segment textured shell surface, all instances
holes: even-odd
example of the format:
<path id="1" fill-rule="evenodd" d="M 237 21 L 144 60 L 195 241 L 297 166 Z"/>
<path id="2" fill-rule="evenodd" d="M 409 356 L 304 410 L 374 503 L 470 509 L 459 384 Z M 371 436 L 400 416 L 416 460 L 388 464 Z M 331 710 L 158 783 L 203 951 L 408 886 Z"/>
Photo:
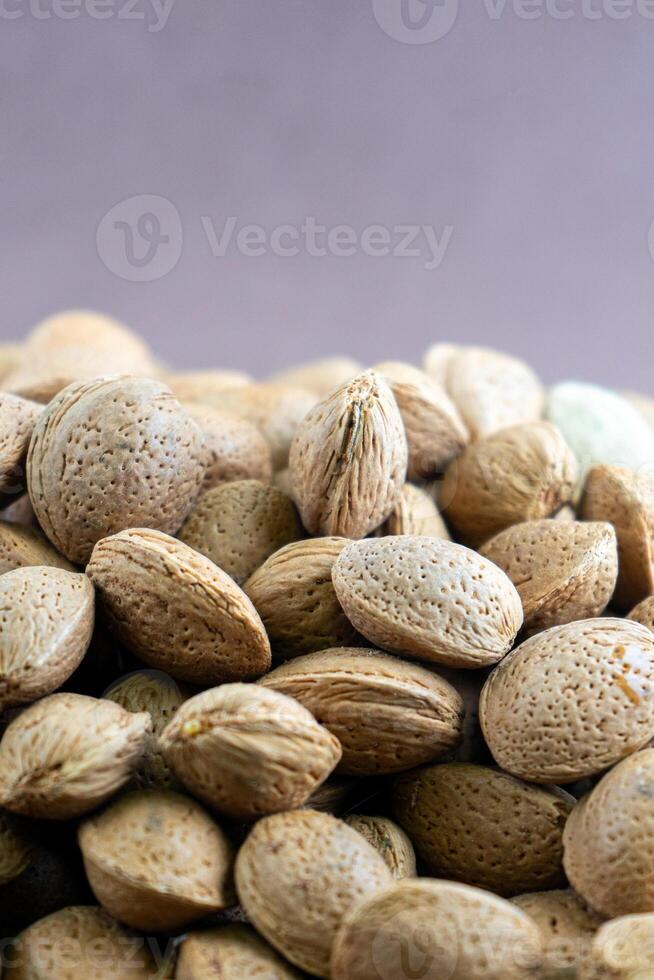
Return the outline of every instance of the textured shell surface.
<path id="1" fill-rule="evenodd" d="M 99 539 L 128 527 L 149 527 L 175 534 L 188 513 L 203 481 L 206 460 L 204 443 L 200 430 L 163 383 L 145 378 L 127 377 L 107 377 L 70 385 L 52 400 L 37 421 L 29 450 L 27 472 L 30 497 L 40 525 L 57 549 L 72 561 L 85 564 Z"/>
<path id="2" fill-rule="evenodd" d="M 402 489 L 398 502 L 386 521 L 375 533 L 379 536 L 389 536 L 405 534 L 437 537 L 446 540 L 450 540 L 450 534 L 433 498 L 426 490 L 407 482 Z"/>
<path id="3" fill-rule="evenodd" d="M 408 980 L 416 975 L 427 980 L 529 980 L 544 956 L 539 929 L 525 913 L 500 897 L 470 886 L 447 881 L 423 878 L 400 881 L 360 902 L 350 910 L 336 936 L 331 959 L 331 980 Z"/>
<path id="4" fill-rule="evenodd" d="M 406 476 L 408 453 L 407 441 L 399 409 L 387 382 L 375 372 L 367 371 L 337 389 L 310 411 L 300 425 L 292 442 L 289 463 L 293 490 L 303 523 L 310 533 L 358 538 L 363 537 L 380 525 L 390 514 L 397 501 Z"/>
<path id="5" fill-rule="evenodd" d="M 211 404 L 240 418 L 244 418 L 257 425 L 269 445 L 274 470 L 282 469 L 287 465 L 291 442 L 301 422 L 316 402 L 316 395 L 304 388 L 293 385 L 269 382 L 247 384 L 221 392 L 217 398 L 210 401 Z"/>
<path id="6" fill-rule="evenodd" d="M 381 854 L 395 879 L 400 880 L 404 878 L 416 876 L 416 855 L 410 839 L 400 826 L 387 817 L 361 814 L 351 814 L 344 817 L 345 822 L 363 836 Z"/>
<path id="7" fill-rule="evenodd" d="M 578 975 L 580 980 L 647 980 L 654 975 L 654 914 L 645 913 L 622 916 L 603 924 L 597 932 L 591 944 L 588 956 L 583 960 Z"/>
<path id="8" fill-rule="evenodd" d="M 480 717 L 485 738 L 497 763 L 509 773 L 538 783 L 569 783 L 601 772 L 645 745 L 654 735 L 654 636 L 645 626 L 626 620 L 608 617 L 577 622 L 552 628 L 523 642 L 492 672 L 481 694 Z"/>
<path id="9" fill-rule="evenodd" d="M 163 732 L 161 746 L 170 765 L 189 790 L 217 810 L 237 819 L 249 819 L 303 805 L 339 762 L 342 752 L 338 740 L 315 720 L 308 710 L 295 700 L 274 690 L 250 684 L 225 684 L 199 694 L 188 700 Z"/>
<path id="10" fill-rule="evenodd" d="M 461 545 L 427 536 L 403 535 L 353 542 L 342 551 L 334 566 L 332 576 L 336 594 L 347 616 L 358 631 L 374 644 L 390 651 L 449 666 L 474 668 L 494 664 L 509 651 L 523 621 L 522 605 L 517 591 L 506 574 L 486 558 Z"/>
<path id="11" fill-rule="evenodd" d="M 146 529 L 132 529 L 103 539 L 95 547 L 87 572 L 95 584 L 99 605 L 119 639 L 149 665 L 167 672 L 179 680 L 208 685 L 230 680 L 252 679 L 265 672 L 270 664 L 270 647 L 264 627 L 251 601 L 229 576 L 208 559 L 185 544 L 162 533 Z"/>
<path id="12" fill-rule="evenodd" d="M 463 719 L 463 702 L 453 686 L 432 671 L 376 651 L 341 648 L 308 654 L 282 665 L 263 677 L 259 683 L 295 698 L 308 709 L 317 720 L 334 734 L 342 745 L 343 756 L 339 772 L 364 775 L 398 772 L 440 757 L 456 747 L 461 738 Z"/>
<path id="13" fill-rule="evenodd" d="M 33 844 L 25 830 L 12 815 L 0 809 L 0 887 L 19 876 L 29 864 L 33 849 Z"/>
<path id="14" fill-rule="evenodd" d="M 151 728 L 151 717 L 145 713 L 130 713 L 112 702 L 77 694 L 60 693 L 51 695 L 24 709 L 8 726 L 0 742 L 0 805 L 18 814 L 45 819 L 67 819 L 86 813 L 102 803 L 127 783 L 144 749 L 147 735 Z"/>
<path id="15" fill-rule="evenodd" d="M 296 810 L 263 818 L 253 828 L 238 854 L 236 864 L 236 885 L 239 899 L 255 928 L 283 955 L 295 965 L 318 977 L 328 978 L 330 974 L 329 959 L 335 935 L 345 915 L 355 903 L 392 882 L 392 875 L 382 857 L 357 831 L 332 816 L 312 810 Z"/>
<path id="16" fill-rule="evenodd" d="M 248 925 L 236 923 L 190 933 L 183 940 L 180 946 L 175 975 L 176 980 L 299 980 L 303 975 L 282 958 Z"/>
<path id="17" fill-rule="evenodd" d="M 209 406 L 191 402 L 183 402 L 183 407 L 198 426 L 204 439 L 206 459 L 206 464 L 201 493 L 220 485 L 236 480 L 253 479 L 269 482 L 272 478 L 272 462 L 269 446 L 259 429 L 251 422 Z"/>
<path id="18" fill-rule="evenodd" d="M 42 405 L 5 392 L 0 392 L 0 506 L 5 506 L 13 501 L 26 487 L 24 468 L 30 441 L 35 424 L 43 409 Z"/>
<path id="19" fill-rule="evenodd" d="M 12 522 L 0 520 L 0 574 L 22 567 L 46 565 L 72 571 L 76 570 L 75 566 L 56 550 L 39 529 L 25 526 Z"/>
<path id="20" fill-rule="evenodd" d="M 569 980 L 577 975 L 589 952 L 593 938 L 603 921 L 602 917 L 591 911 L 571 888 L 539 892 L 527 893 L 512 899 L 513 903 L 527 914 L 540 929 L 545 949 L 544 963 L 537 975 L 539 980 Z"/>

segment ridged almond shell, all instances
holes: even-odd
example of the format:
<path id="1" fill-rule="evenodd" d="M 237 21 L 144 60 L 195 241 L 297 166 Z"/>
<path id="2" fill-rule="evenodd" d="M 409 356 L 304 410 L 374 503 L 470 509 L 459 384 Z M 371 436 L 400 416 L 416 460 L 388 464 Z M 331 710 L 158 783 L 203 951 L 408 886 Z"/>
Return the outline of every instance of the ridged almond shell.
<path id="1" fill-rule="evenodd" d="M 450 540 L 450 535 L 434 500 L 430 494 L 422 488 L 406 482 L 394 509 L 384 524 L 377 530 L 376 535 L 381 537 L 396 535 L 417 535 L 437 537 L 446 540 Z"/>
<path id="2" fill-rule="evenodd" d="M 350 814 L 344 818 L 345 822 L 359 833 L 381 854 L 395 879 L 400 880 L 404 878 L 416 876 L 416 855 L 411 841 L 405 832 L 388 817 L 359 814 Z"/>

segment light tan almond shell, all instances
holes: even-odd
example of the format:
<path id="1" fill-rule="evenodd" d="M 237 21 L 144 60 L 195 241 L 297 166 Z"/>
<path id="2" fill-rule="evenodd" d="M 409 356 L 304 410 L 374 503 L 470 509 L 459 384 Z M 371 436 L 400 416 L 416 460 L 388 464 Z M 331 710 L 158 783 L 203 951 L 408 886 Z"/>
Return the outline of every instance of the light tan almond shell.
<path id="1" fill-rule="evenodd" d="M 187 695 L 172 677 L 159 670 L 139 670 L 123 676 L 113 683 L 103 696 L 132 712 L 149 712 L 152 722 L 152 732 L 148 737 L 146 746 L 138 767 L 133 774 L 134 787 L 145 789 L 180 789 L 180 784 L 167 765 L 160 748 L 159 737 L 186 699 Z"/>
<path id="2" fill-rule="evenodd" d="M 571 889 L 527 893 L 512 899 L 512 903 L 526 913 L 539 928 L 544 945 L 545 955 L 543 965 L 536 976 L 538 980 L 569 980 L 577 976 L 577 972 L 588 954 L 594 935 L 604 920 L 591 911 Z"/>
<path id="3" fill-rule="evenodd" d="M 70 309 L 53 314 L 40 321 L 30 332 L 26 340 L 26 353 L 30 354 L 37 350 L 52 352 L 65 347 L 79 348 L 84 347 L 107 353 L 117 349 L 130 353 L 133 357 L 146 358 L 150 356 L 149 349 L 141 337 L 127 326 L 116 319 L 98 312 L 84 309 Z"/>
<path id="4" fill-rule="evenodd" d="M 430 537 L 403 535 L 353 542 L 342 551 L 333 568 L 332 577 L 336 595 L 353 626 L 373 644 L 394 652 L 453 667 L 476 668 L 494 664 L 510 650 L 523 620 L 520 597 L 507 575 L 489 560 L 460 545 Z"/>
<path id="5" fill-rule="evenodd" d="M 469 434 L 455 406 L 443 388 L 426 374 L 411 365 L 400 362 L 383 362 L 373 369 L 386 379 L 396 400 L 404 424 L 409 451 L 407 477 L 411 480 L 428 479 L 444 471 L 448 464 L 459 455 L 469 440 Z"/>
<path id="6" fill-rule="evenodd" d="M 406 437 L 399 409 L 387 382 L 373 371 L 367 371 L 337 389 L 308 413 L 298 429 L 292 443 L 289 460 L 290 474 L 293 491 L 304 525 L 310 533 L 360 538 L 377 528 L 390 514 L 397 503 L 406 475 L 408 452 Z"/>
<path id="7" fill-rule="evenodd" d="M 30 702 L 54 691 L 69 677 L 81 662 L 90 644 L 94 623 L 94 587 L 85 575 L 47 566 L 15 569 L 0 576 L 0 707 Z"/>
<path id="8" fill-rule="evenodd" d="M 231 680 L 251 679 L 265 672 L 270 666 L 270 646 L 262 623 L 252 603 L 230 577 L 212 562 L 183 543 L 157 531 L 132 529 L 104 539 L 96 545 L 87 572 L 96 586 L 98 600 L 108 621 L 120 640 L 150 666 L 163 670 L 179 680 L 208 685 Z"/>
<path id="9" fill-rule="evenodd" d="M 165 381 L 179 400 L 200 403 L 210 403 L 219 401 L 224 391 L 250 384 L 252 380 L 248 374 L 237 370 L 227 369 L 203 370 L 193 370 L 185 372 L 168 372 L 165 377 Z"/>
<path id="10" fill-rule="evenodd" d="M 89 818 L 80 825 L 78 836 L 89 883 L 101 905 L 119 920 L 137 930 L 176 931 L 187 924 L 233 904 L 232 878 L 233 848 L 221 829 L 199 803 L 183 795 L 163 790 L 142 790 L 124 795 L 99 814 Z"/>
<path id="11" fill-rule="evenodd" d="M 248 420 L 257 426 L 265 437 L 270 449 L 274 470 L 282 469 L 287 465 L 291 442 L 299 425 L 316 401 L 316 396 L 303 388 L 289 385 L 269 382 L 265 383 L 254 383 L 223 391 L 214 398 L 204 398 L 208 403 L 221 410 Z"/>
<path id="12" fill-rule="evenodd" d="M 391 873 L 380 854 L 358 833 L 342 821 L 314 810 L 296 810 L 264 818 L 256 824 L 240 850 L 236 862 L 236 885 L 239 899 L 254 927 L 283 955 L 295 965 L 318 977 L 328 978 L 330 953 L 335 936 L 344 916 L 354 904 L 392 882 Z"/>
<path id="13" fill-rule="evenodd" d="M 428 492 L 423 489 L 407 482 L 402 489 L 396 506 L 386 521 L 376 532 L 376 536 L 409 535 L 430 536 L 440 538 L 444 540 L 450 540 L 450 535 L 443 519 L 439 512 L 435 502 Z"/>
<path id="14" fill-rule="evenodd" d="M 614 602 L 619 609 L 629 609 L 654 592 L 654 477 L 624 468 L 608 466 L 597 466 L 590 470 L 585 484 L 580 511 L 583 520 L 607 521 L 613 524 L 617 535 L 619 560 L 619 575 L 614 597 Z"/>
<path id="15" fill-rule="evenodd" d="M 507 774 L 484 766 L 454 763 L 427 767 L 398 777 L 393 790 L 394 816 L 410 837 L 418 853 L 434 876 L 481 887 L 508 897 L 531 890 L 553 888 L 564 883 L 562 834 L 567 817 L 576 801 L 563 791 L 530 785 Z"/>
<path id="16" fill-rule="evenodd" d="M 170 766 L 189 791 L 219 811 L 232 818 L 245 820 L 302 806 L 333 770 L 341 758 L 342 751 L 338 740 L 298 702 L 274 690 L 251 684 L 227 684 L 198 694 L 183 705 L 161 736 L 161 747 Z"/>
<path id="17" fill-rule="evenodd" d="M 650 596 L 634 607 L 627 617 L 630 620 L 638 622 L 654 631 L 654 596 Z"/>
<path id="18" fill-rule="evenodd" d="M 578 974 L 578 980 L 650 980 L 654 975 L 654 914 L 649 913 L 622 916 L 603 924 L 596 933 L 590 945 L 590 950 L 581 964 Z"/>
<path id="19" fill-rule="evenodd" d="M 7 521 L 0 520 L 0 574 L 22 567 L 37 566 L 50 566 L 70 571 L 76 571 L 75 566 L 56 550 L 38 529 Z"/>
<path id="20" fill-rule="evenodd" d="M 206 458 L 202 434 L 165 385 L 145 378 L 118 377 L 97 379 L 69 386 L 48 405 L 35 426 L 27 463 L 29 493 L 40 525 L 56 547 L 72 561 L 86 563 L 97 540 L 129 527 L 152 527 L 167 533 L 175 533 L 186 517 L 201 486 Z"/>
<path id="21" fill-rule="evenodd" d="M 448 467 L 441 486 L 440 507 L 446 518 L 453 525 L 463 543 L 477 547 L 504 529 L 520 522 L 548 517 L 571 499 L 576 479 L 576 460 L 558 430 L 548 422 L 538 421 L 508 428 L 472 444 Z"/>
<path id="22" fill-rule="evenodd" d="M 42 406 L 34 402 L 0 391 L 0 507 L 4 507 L 13 502 L 26 488 L 25 464 L 29 445 L 35 423 L 43 410 Z"/>
<path id="23" fill-rule="evenodd" d="M 0 510 L 0 520 L 18 524 L 33 528 L 38 528 L 38 523 L 35 516 L 28 493 L 26 491 L 14 499 L 12 503 Z"/>
<path id="24" fill-rule="evenodd" d="M 283 959 L 250 927 L 244 924 L 235 924 L 189 933 L 180 944 L 175 976 L 175 980 L 299 980 L 303 975 Z"/>
<path id="25" fill-rule="evenodd" d="M 428 980 L 534 980 L 534 967 L 543 959 L 542 943 L 538 929 L 527 915 L 502 898 L 473 887 L 452 882 L 424 878 L 400 881 L 362 901 L 350 909 L 336 936 L 331 959 L 331 980 L 404 980 L 417 976 Z"/>
<path id="26" fill-rule="evenodd" d="M 571 885 L 594 910 L 609 918 L 632 913 L 654 912 L 654 809 L 651 804 L 654 793 L 654 749 L 646 749 L 623 760 L 604 776 L 591 792 L 582 798 L 569 817 L 564 834 L 564 867 Z"/>
<path id="27" fill-rule="evenodd" d="M 17 821 L 7 812 L 0 810 L 0 887 L 18 877 L 29 865 L 33 850 L 33 844 Z"/>
<path id="28" fill-rule="evenodd" d="M 6 980 L 151 980 L 170 975 L 159 968 L 147 945 L 142 939 L 135 937 L 104 910 L 94 906 L 68 906 L 35 922 L 19 935 L 7 956 L 7 966 L 3 975 Z"/>
<path id="29" fill-rule="evenodd" d="M 4 385 L 4 380 L 10 372 L 14 370 L 20 363 L 22 359 L 25 345 L 19 342 L 2 342 L 0 345 L 0 380 Z"/>
<path id="30" fill-rule="evenodd" d="M 261 432 L 253 423 L 205 405 L 188 402 L 182 405 L 198 426 L 204 438 L 206 457 L 206 466 L 201 493 L 223 484 L 236 480 L 255 479 L 268 483 L 272 478 L 272 462 L 269 446 Z"/>
<path id="31" fill-rule="evenodd" d="M 613 528 L 609 523 L 544 520 L 516 524 L 497 535 L 480 549 L 480 553 L 502 568 L 517 588 L 523 607 L 525 628 L 531 634 L 554 626 L 598 616 L 605 610 L 614 591 L 618 573 L 617 539 Z"/>
<path id="32" fill-rule="evenodd" d="M 244 584 L 243 588 L 252 601 L 262 619 L 270 640 L 274 658 L 283 660 L 331 647 L 354 645 L 360 637 L 346 616 L 336 596 L 332 581 L 332 567 L 348 541 L 344 538 L 326 537 L 294 542 L 271 555 Z"/>
<path id="33" fill-rule="evenodd" d="M 492 672 L 480 696 L 480 719 L 486 741 L 498 765 L 514 775 L 538 783 L 569 783 L 601 772 L 646 745 L 654 735 L 654 636 L 646 627 L 630 621 L 609 617 L 572 623 L 547 630 L 523 642 Z"/>
<path id="34" fill-rule="evenodd" d="M 457 745 L 461 737 L 463 717 L 463 702 L 453 687 L 436 674 L 420 666 L 404 662 L 376 651 L 342 648 L 317 652 L 298 658 L 280 666 L 262 678 L 259 683 L 293 697 L 308 709 L 316 719 L 337 737 L 343 748 L 343 757 L 338 772 L 365 775 L 399 772 L 443 756 Z"/>
<path id="35" fill-rule="evenodd" d="M 257 480 L 240 480 L 219 486 L 205 493 L 194 507 L 177 535 L 181 540 L 211 560 L 240 585 L 272 554 L 280 548 L 302 537 L 304 533 L 295 506 L 287 496 L 275 487 Z"/>
<path id="36" fill-rule="evenodd" d="M 395 879 L 400 880 L 404 878 L 416 876 L 416 855 L 411 841 L 405 832 L 395 823 L 387 817 L 381 816 L 371 816 L 360 814 L 350 814 L 344 818 L 345 822 L 359 833 L 381 854 Z"/>
<path id="37" fill-rule="evenodd" d="M 271 378 L 271 382 L 302 388 L 313 393 L 318 398 L 323 398 L 336 388 L 346 383 L 361 372 L 363 368 L 359 362 L 347 357 L 330 357 L 297 365 L 276 374 Z"/>
<path id="38" fill-rule="evenodd" d="M 70 693 L 57 693 L 41 700 L 25 709 L 9 724 L 0 742 L 0 805 L 17 814 L 44 819 L 70 819 L 88 812 L 101 804 L 127 783 L 144 749 L 151 722 L 147 713 L 134 714 L 109 701 Z"/>
<path id="39" fill-rule="evenodd" d="M 544 390 L 539 380 L 528 366 L 518 359 L 496 351 L 477 347 L 454 348 L 450 345 L 439 345 L 426 353 L 426 372 L 442 383 L 475 440 L 511 426 L 537 420 L 542 416 L 544 405 Z"/>

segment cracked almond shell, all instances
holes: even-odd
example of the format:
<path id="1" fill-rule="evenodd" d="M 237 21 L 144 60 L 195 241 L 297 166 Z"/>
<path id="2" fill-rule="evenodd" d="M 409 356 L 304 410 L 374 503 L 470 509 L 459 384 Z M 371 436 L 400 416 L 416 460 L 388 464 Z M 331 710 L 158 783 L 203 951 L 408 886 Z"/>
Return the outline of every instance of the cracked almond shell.
<path id="1" fill-rule="evenodd" d="M 595 911 L 610 918 L 633 913 L 654 912 L 654 810 L 652 803 L 654 792 L 654 749 L 646 749 L 624 759 L 603 777 L 591 791 L 579 801 L 568 820 L 564 834 L 564 866 L 571 885 Z"/>
<path id="2" fill-rule="evenodd" d="M 21 567 L 0 576 L 0 706 L 30 702 L 54 691 L 65 682 L 81 662 L 90 644 L 94 623 L 94 587 L 85 575 L 51 567 Z"/>
<path id="3" fill-rule="evenodd" d="M 179 980 L 276 980 L 300 980 L 302 975 L 287 962 L 248 925 L 237 923 L 190 933 L 184 937 L 179 948 L 175 978 Z"/>
<path id="4" fill-rule="evenodd" d="M 418 853 L 435 877 L 459 881 L 487 889 L 499 895 L 508 896 L 531 890 L 553 888 L 564 883 L 562 835 L 566 819 L 574 804 L 574 798 L 560 790 L 531 785 L 502 772 L 484 766 L 451 763 L 427 767 L 398 777 L 393 790 L 393 805 L 395 817 L 411 839 Z"/>
<path id="5" fill-rule="evenodd" d="M 300 425 L 292 442 L 289 460 L 291 484 L 304 526 L 313 534 L 361 538 L 375 529 L 389 516 L 397 502 L 406 476 L 408 449 L 403 423 L 396 401 L 386 381 L 374 371 L 367 371 L 336 390 L 309 412 Z"/>
<path id="6" fill-rule="evenodd" d="M 51 401 L 36 423 L 28 455 L 27 472 L 30 498 L 40 525 L 58 550 L 72 561 L 82 564 L 87 562 L 98 539 L 129 527 L 149 527 L 175 534 L 189 512 L 202 483 L 206 459 L 203 438 L 197 425 L 185 412 L 165 385 L 147 378 L 107 377 L 70 385 Z"/>
<path id="7" fill-rule="evenodd" d="M 101 540 L 94 549 L 87 571 L 95 585 L 98 602 L 111 627 L 122 642 L 145 662 L 172 675 L 176 679 L 210 686 L 225 681 L 251 679 L 265 672 L 270 664 L 270 646 L 262 623 L 251 601 L 229 576 L 208 559 L 183 543 L 157 531 L 134 528 Z"/>
<path id="8" fill-rule="evenodd" d="M 57 693 L 43 699 L 23 710 L 8 726 L 0 742 L 0 805 L 17 814 L 44 819 L 67 819 L 79 816 L 97 807 L 127 783 L 144 749 L 147 735 L 151 728 L 151 718 L 145 713 L 134 714 L 109 701 L 71 693 Z"/>
<path id="9" fill-rule="evenodd" d="M 345 822 L 359 833 L 381 854 L 395 879 L 400 880 L 404 878 L 416 876 L 416 855 L 411 841 L 403 829 L 387 817 L 358 814 L 351 814 L 343 818 Z"/>
<path id="10" fill-rule="evenodd" d="M 296 810 L 263 818 L 255 825 L 239 852 L 236 862 L 236 886 L 240 902 L 253 925 L 277 950 L 295 965 L 318 977 L 328 978 L 331 947 L 337 931 L 345 915 L 355 903 L 392 882 L 391 873 L 380 854 L 358 833 L 342 821 L 326 814 L 311 810 Z"/>
<path id="11" fill-rule="evenodd" d="M 613 527 L 605 522 L 560 521 L 546 519 L 517 524 L 495 536 L 480 549 L 480 553 L 502 568 L 517 588 L 523 605 L 525 629 L 532 634 L 557 625 L 599 616 L 607 606 L 614 591 L 618 573 L 617 539 Z"/>
<path id="12" fill-rule="evenodd" d="M 173 931 L 233 904 L 232 871 L 233 847 L 221 829 L 199 803 L 186 796 L 164 790 L 141 790 L 122 796 L 100 813 L 85 820 L 79 828 L 78 837 L 89 882 L 97 899 L 107 911 L 126 924 L 139 930 Z"/>
<path id="13" fill-rule="evenodd" d="M 341 758 L 342 751 L 338 740 L 297 701 L 274 690 L 250 684 L 226 684 L 196 695 L 182 706 L 161 736 L 161 747 L 170 766 L 190 792 L 229 817 L 245 820 L 302 806 L 329 775 Z"/>
<path id="14" fill-rule="evenodd" d="M 222 485 L 206 492 L 194 507 L 178 534 L 179 539 L 210 559 L 240 585 L 272 554 L 280 548 L 302 537 L 304 532 L 295 507 L 291 500 L 277 488 L 257 480 L 241 480 Z"/>
<path id="15" fill-rule="evenodd" d="M 338 738 L 344 752 L 338 772 L 363 775 L 398 772 L 445 755 L 460 742 L 463 719 L 463 703 L 455 689 L 438 675 L 420 666 L 402 661 L 377 651 L 342 648 L 315 652 L 281 665 L 261 679 L 259 683 L 293 697 L 308 709 L 315 718 Z"/>
<path id="16" fill-rule="evenodd" d="M 348 542 L 346 538 L 326 537 L 309 539 L 291 543 L 270 556 L 245 583 L 243 587 L 262 619 L 270 640 L 274 659 L 284 660 L 330 647 L 354 645 L 360 637 L 347 618 L 336 596 L 332 581 L 332 571 L 334 563 Z"/>
<path id="17" fill-rule="evenodd" d="M 373 644 L 396 653 L 447 666 L 470 668 L 487 666 L 497 662 L 510 650 L 523 620 L 522 606 L 516 589 L 506 574 L 486 558 L 463 546 L 431 537 L 403 535 L 352 542 L 341 553 L 334 566 L 332 576 L 336 595 L 353 626 Z"/>
<path id="18" fill-rule="evenodd" d="M 654 735 L 654 635 L 645 626 L 626 620 L 608 617 L 582 621 L 552 628 L 527 640 L 510 653 L 488 678 L 480 697 L 480 719 L 486 741 L 498 765 L 511 774 L 536 783 L 570 783 L 599 773 L 646 745 Z"/>
<path id="19" fill-rule="evenodd" d="M 406 980 L 410 976 L 441 980 L 532 980 L 544 954 L 538 929 L 525 913 L 498 896 L 467 885 L 427 878 L 403 880 L 363 900 L 349 910 L 336 936 L 331 957 L 331 980 Z"/>
<path id="20" fill-rule="evenodd" d="M 505 429 L 471 444 L 447 469 L 441 486 L 440 499 L 441 509 L 464 543 L 477 547 L 502 530 L 520 522 L 548 517 L 571 500 L 576 478 L 576 461 L 559 431 L 548 422 L 537 421 Z"/>

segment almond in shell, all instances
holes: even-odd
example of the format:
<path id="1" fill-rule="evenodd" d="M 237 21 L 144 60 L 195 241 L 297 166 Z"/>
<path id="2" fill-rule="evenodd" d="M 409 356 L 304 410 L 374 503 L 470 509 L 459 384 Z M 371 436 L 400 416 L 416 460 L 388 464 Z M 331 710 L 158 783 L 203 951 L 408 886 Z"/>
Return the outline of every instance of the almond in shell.
<path id="1" fill-rule="evenodd" d="M 622 916 L 602 925 L 594 936 L 587 955 L 580 965 L 579 980 L 646 980 L 654 974 L 654 913 L 645 913 Z"/>
<path id="2" fill-rule="evenodd" d="M 70 571 L 75 571 L 75 566 L 60 554 L 37 528 L 27 527 L 17 523 L 0 520 L 0 574 L 22 567 L 35 566 L 50 566 Z"/>
<path id="3" fill-rule="evenodd" d="M 5 507 L 17 498 L 26 488 L 25 463 L 34 426 L 43 409 L 40 404 L 3 392 L 0 395 L 0 507 Z"/>
<path id="4" fill-rule="evenodd" d="M 445 540 L 449 540 L 450 536 L 444 521 L 431 494 L 421 487 L 406 483 L 402 489 L 396 506 L 386 521 L 376 532 L 377 536 L 410 535 L 432 536 Z"/>
<path id="5" fill-rule="evenodd" d="M 175 980 L 244 980 L 251 978 L 258 980 L 300 980 L 302 974 L 284 960 L 248 925 L 236 923 L 190 933 L 181 941 L 176 969 Z"/>
<path id="6" fill-rule="evenodd" d="M 543 965 L 537 976 L 539 980 L 568 980 L 579 975 L 578 971 L 586 960 L 595 934 L 604 920 L 587 907 L 571 888 L 529 893 L 514 898 L 512 902 L 529 916 L 539 928 L 543 940 L 545 953 Z"/>
<path id="7" fill-rule="evenodd" d="M 346 823 L 358 832 L 382 855 L 392 874 L 394 879 L 399 880 L 404 878 L 416 876 L 416 855 L 410 839 L 402 829 L 388 817 L 359 814 L 350 814 L 344 818 Z"/>
<path id="8" fill-rule="evenodd" d="M 205 443 L 206 465 L 201 493 L 225 483 L 237 480 L 256 479 L 268 483 L 272 477 L 272 464 L 269 446 L 258 428 L 248 420 L 239 418 L 206 405 L 186 402 L 182 405 L 201 431 Z"/>

